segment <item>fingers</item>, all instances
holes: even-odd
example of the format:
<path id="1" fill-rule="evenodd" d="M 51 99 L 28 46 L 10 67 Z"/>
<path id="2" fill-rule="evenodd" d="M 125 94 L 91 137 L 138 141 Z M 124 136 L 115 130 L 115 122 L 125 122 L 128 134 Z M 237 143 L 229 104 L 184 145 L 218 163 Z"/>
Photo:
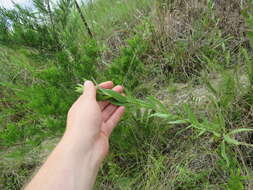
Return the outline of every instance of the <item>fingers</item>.
<path id="1" fill-rule="evenodd" d="M 125 111 L 125 108 L 122 106 L 121 106 L 116 109 L 116 110 L 102 127 L 103 132 L 109 137 L 111 133 L 116 126 L 120 120 Z"/>
<path id="2" fill-rule="evenodd" d="M 110 102 L 108 101 L 101 101 L 103 102 L 99 102 L 100 109 L 103 111 L 105 107 L 109 105 Z"/>
<path id="3" fill-rule="evenodd" d="M 86 82 L 85 80 L 84 87 L 84 91 L 83 93 L 84 97 L 85 97 L 89 99 L 96 99 L 96 88 L 93 83 L 92 81 L 87 80 Z"/>
<path id="4" fill-rule="evenodd" d="M 106 81 L 108 82 L 104 82 L 98 85 L 98 86 L 102 88 L 109 89 L 113 88 L 114 85 L 112 81 Z"/>
<path id="5" fill-rule="evenodd" d="M 107 105 L 108 107 L 109 103 L 108 101 L 104 101 L 100 103 L 100 107 L 102 111 L 106 108 Z M 114 87 L 113 90 L 119 93 L 122 93 L 123 91 L 123 87 L 119 85 L 118 85 Z"/>
<path id="6" fill-rule="evenodd" d="M 102 118 L 104 122 L 106 122 L 116 110 L 118 107 L 118 106 L 111 104 L 109 104 L 102 112 Z"/>

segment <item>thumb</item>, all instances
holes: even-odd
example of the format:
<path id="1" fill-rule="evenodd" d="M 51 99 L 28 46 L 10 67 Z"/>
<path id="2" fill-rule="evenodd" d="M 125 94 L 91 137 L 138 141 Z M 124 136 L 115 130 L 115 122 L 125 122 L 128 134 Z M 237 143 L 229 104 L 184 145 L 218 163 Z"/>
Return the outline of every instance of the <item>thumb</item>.
<path id="1" fill-rule="evenodd" d="M 88 98 L 91 99 L 96 99 L 96 88 L 93 83 L 92 81 L 87 80 L 86 82 L 85 80 L 84 86 L 84 90 L 83 95 Z"/>

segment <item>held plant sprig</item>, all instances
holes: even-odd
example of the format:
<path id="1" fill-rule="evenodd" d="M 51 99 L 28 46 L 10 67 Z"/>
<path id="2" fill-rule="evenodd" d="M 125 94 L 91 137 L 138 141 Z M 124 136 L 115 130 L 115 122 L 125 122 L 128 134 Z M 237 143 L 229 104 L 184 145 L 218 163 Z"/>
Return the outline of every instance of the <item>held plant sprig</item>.
<path id="1" fill-rule="evenodd" d="M 125 96 L 121 95 L 121 94 L 109 89 L 105 89 L 98 86 L 97 87 L 97 94 L 96 99 L 99 101 L 104 101 L 106 100 L 115 105 L 122 106 L 134 106 L 138 108 L 151 110 L 155 111 L 150 113 L 149 117 L 161 117 L 166 116 L 166 119 L 170 121 L 169 125 L 170 124 L 184 124 L 188 123 L 188 121 L 183 119 L 180 119 L 180 117 L 171 113 L 169 113 L 168 108 L 159 100 L 154 97 L 151 96 L 147 97 L 145 101 L 132 97 L 129 95 Z M 83 93 L 84 87 L 83 89 L 83 85 L 79 84 L 76 88 L 76 92 L 81 93 Z"/>
<path id="2" fill-rule="evenodd" d="M 122 106 L 134 105 L 150 109 L 154 109 L 156 106 L 151 103 L 128 96 L 124 96 L 114 91 L 109 89 L 105 89 L 98 86 L 97 87 L 97 97 L 96 97 L 98 101 L 104 101 L 106 100 L 115 105 Z M 78 85 L 76 88 L 76 92 L 81 93 L 83 93 L 83 85 L 79 84 Z"/>

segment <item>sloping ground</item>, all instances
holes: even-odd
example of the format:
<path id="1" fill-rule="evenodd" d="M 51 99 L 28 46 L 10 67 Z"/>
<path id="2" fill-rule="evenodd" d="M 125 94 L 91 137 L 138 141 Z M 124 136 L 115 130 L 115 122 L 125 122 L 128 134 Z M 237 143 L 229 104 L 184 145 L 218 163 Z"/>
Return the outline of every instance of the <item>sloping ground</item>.
<path id="1" fill-rule="evenodd" d="M 192 113 L 205 117 L 197 119 L 201 122 L 206 119 L 211 121 L 204 126 L 208 128 L 208 124 L 221 127 L 219 121 L 224 121 L 224 133 L 240 128 L 252 128 L 253 108 L 252 92 L 249 87 L 249 80 L 244 70 L 245 62 L 239 48 L 248 48 L 248 42 L 243 38 L 245 27 L 240 10 L 246 7 L 246 3 L 242 1 L 230 0 L 225 3 L 218 1 L 186 1 L 182 0 L 174 1 L 161 0 L 161 8 L 159 3 L 142 11 L 142 0 L 137 7 L 137 1 L 133 1 L 129 10 L 120 4 L 115 4 L 115 12 L 111 10 L 111 1 L 101 0 L 102 5 L 87 12 L 91 19 L 95 18 L 93 29 L 99 39 L 103 38 L 108 49 L 103 47 L 101 62 L 110 64 L 114 58 L 120 58 L 113 64 L 125 64 L 124 67 L 129 67 L 129 60 L 132 60 L 135 45 L 143 41 L 149 42 L 149 51 L 140 57 L 149 71 L 145 82 L 140 76 L 146 71 L 141 70 L 128 80 L 138 80 L 142 83 L 137 87 L 142 97 L 146 97 L 145 93 L 154 95 L 173 112 L 177 108 L 181 109 L 185 103 L 190 104 Z M 134 109 L 128 111 L 111 138 L 111 151 L 98 176 L 96 189 L 159 189 L 163 190 L 208 189 L 251 190 L 253 183 L 253 153 L 252 148 L 227 143 L 222 147 L 223 137 L 217 137 L 210 132 L 189 128 L 186 124 L 171 125 L 163 118 L 152 118 L 149 112 Z M 24 102 L 15 97 L 12 88 L 20 90 L 20 86 L 30 87 L 39 80 L 32 73 L 42 70 L 47 67 L 52 67 L 44 71 L 43 82 L 61 83 L 63 77 L 55 65 L 50 65 L 50 59 L 33 49 L 25 47 L 8 47 L 0 45 L 0 52 L 0 84 L 0 124 L 0 132 L 9 124 L 4 135 L 5 142 L 0 142 L 0 189 L 19 189 L 40 165 L 58 142 L 65 124 L 61 123 L 64 119 L 57 121 L 56 116 L 63 115 L 60 107 L 56 115 L 50 113 L 42 119 L 40 114 L 32 114 L 37 110 L 19 110 Z M 253 144 L 252 133 L 234 135 L 237 141 Z M 206 74 L 205 81 L 200 72 L 204 73 L 209 65 L 223 70 Z M 131 40 L 132 47 L 126 44 L 125 40 L 131 37 L 133 32 L 143 40 L 137 41 Z M 78 78 L 77 76 L 74 82 L 67 86 L 66 91 L 60 92 L 72 92 Z M 17 127 L 31 127 L 31 131 L 23 132 L 21 138 Z M 237 77 L 231 69 L 235 65 L 241 68 Z M 83 36 L 81 31 L 73 43 L 78 45 Z M 56 99 L 59 95 L 51 96 L 51 91 L 45 90 L 48 99 Z M 70 67 L 63 53 L 60 61 Z M 83 48 L 79 52 L 87 58 L 86 51 L 91 50 Z M 57 85 L 52 88 L 57 90 L 65 86 Z M 225 97 L 224 102 L 217 101 L 221 96 Z M 84 59 L 92 62 L 98 58 L 96 54 L 94 59 Z M 77 69 L 80 73 L 79 77 L 83 75 L 83 69 Z M 101 11 L 106 6 L 110 7 L 106 12 Z M 214 95 L 212 88 L 218 91 L 218 95 Z M 119 77 L 116 72 L 112 75 L 108 77 Z M 74 74 L 64 69 L 64 74 Z M 42 103 L 38 101 L 37 108 L 42 107 Z M 24 112 L 28 113 L 23 121 L 22 117 Z M 229 108 L 224 110 L 222 102 Z M 51 127 L 50 133 L 43 133 Z M 134 28 L 135 23 L 143 24 Z M 74 51 L 73 57 L 80 55 Z M 37 125 L 36 120 L 43 120 Z M 41 97 L 38 93 L 35 99 Z M 32 140 L 26 141 L 32 135 Z M 228 77 L 222 74 L 229 73 Z M 42 133 L 37 133 L 36 128 Z"/>
<path id="2" fill-rule="evenodd" d="M 37 50 L 26 47 L 14 48 L 9 47 L 1 45 L 0 46 L 0 63 L 1 71 L 0 75 L 1 83 L 5 82 L 9 82 L 22 79 L 24 83 L 25 82 L 28 82 L 29 78 L 29 72 L 31 68 L 32 64 L 37 64 L 39 63 L 35 61 L 37 55 L 38 57 L 39 53 Z M 30 59 L 33 55 L 34 59 Z"/>
<path id="3" fill-rule="evenodd" d="M 13 189 L 21 186 L 31 173 L 27 172 L 24 168 L 30 168 L 30 170 L 39 164 L 41 159 L 34 156 L 38 153 L 30 154 L 29 151 L 34 151 L 32 145 L 28 146 L 22 143 L 18 143 L 8 145 L 9 141 L 15 140 L 15 138 L 23 136 L 15 128 L 19 128 L 22 123 L 23 112 L 27 112 L 29 110 L 20 110 L 20 106 L 24 103 L 15 96 L 14 90 L 22 90 L 22 86 L 30 86 L 37 81 L 32 74 L 36 70 L 41 69 L 46 61 L 37 50 L 26 47 L 8 47 L 0 44 L 0 116 L 0 135 L 1 139 L 0 144 L 0 189 Z M 10 184 L 10 186 L 2 186 L 5 184 Z M 7 178 L 8 183 L 4 182 Z M 4 132 L 5 129 L 9 132 Z M 12 186 L 11 184 L 17 184 Z"/>

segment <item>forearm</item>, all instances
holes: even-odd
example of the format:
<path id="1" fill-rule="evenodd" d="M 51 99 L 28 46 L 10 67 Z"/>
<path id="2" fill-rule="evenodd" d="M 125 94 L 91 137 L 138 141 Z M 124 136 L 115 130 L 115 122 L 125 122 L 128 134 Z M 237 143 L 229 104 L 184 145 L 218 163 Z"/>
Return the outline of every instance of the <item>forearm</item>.
<path id="1" fill-rule="evenodd" d="M 74 140 L 72 137 L 65 135 L 44 164 L 36 175 L 26 188 L 26 190 L 34 190 L 32 189 L 41 190 L 59 190 L 65 190 L 63 189 L 72 190 L 70 189 L 76 190 L 80 189 L 85 190 L 91 189 L 95 179 L 98 170 L 99 164 L 99 159 L 94 158 L 91 151 L 88 149 L 85 150 L 85 147 L 81 147 L 76 145 Z"/>

